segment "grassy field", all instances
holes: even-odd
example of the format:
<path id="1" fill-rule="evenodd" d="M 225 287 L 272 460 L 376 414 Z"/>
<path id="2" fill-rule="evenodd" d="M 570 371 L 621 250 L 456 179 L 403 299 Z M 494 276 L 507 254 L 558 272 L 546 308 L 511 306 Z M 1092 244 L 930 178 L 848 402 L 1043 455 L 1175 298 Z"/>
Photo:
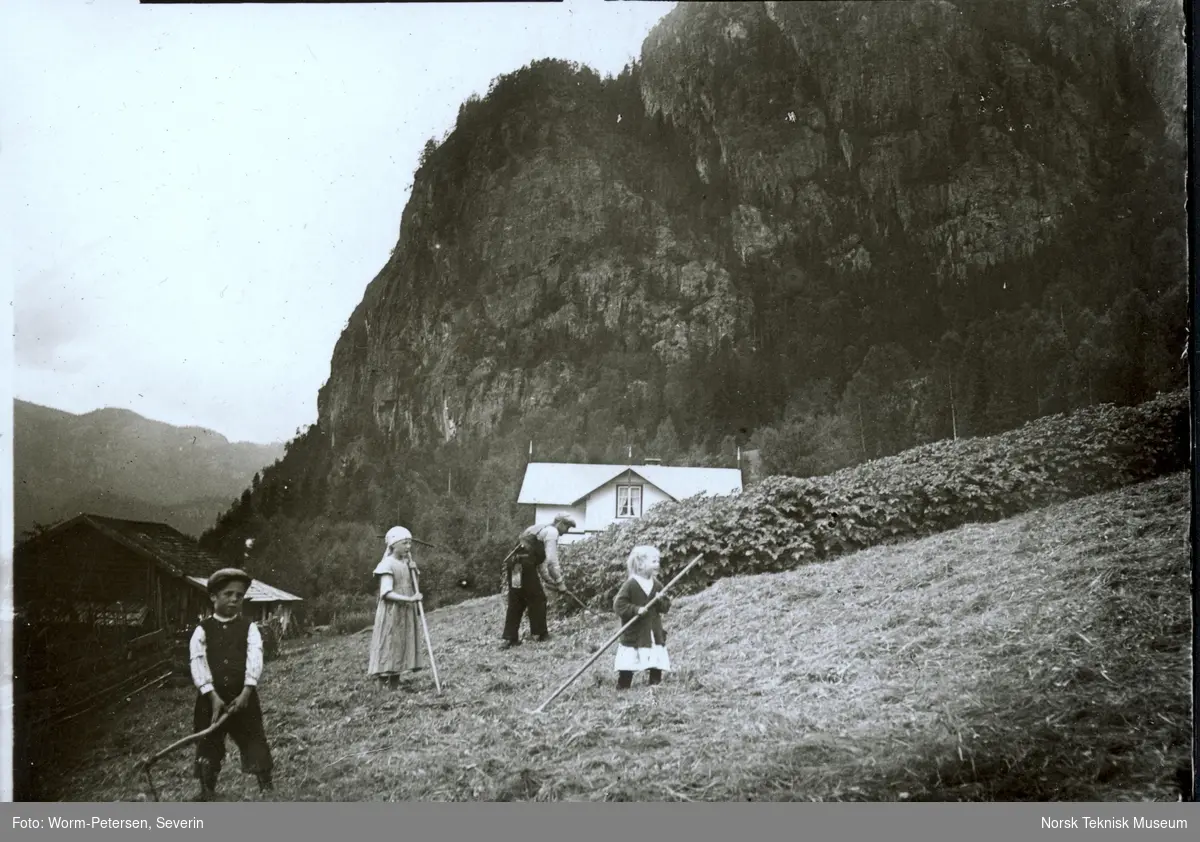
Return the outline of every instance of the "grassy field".
<path id="1" fill-rule="evenodd" d="M 723 579 L 704 592 L 678 600 L 666 620 L 674 672 L 654 691 L 639 677 L 626 695 L 615 692 L 611 649 L 541 715 L 529 714 L 617 629 L 616 618 L 575 613 L 552 620 L 553 641 L 497 651 L 504 606 L 496 596 L 435 611 L 428 616 L 444 692 L 438 697 L 427 673 L 394 693 L 378 689 L 365 676 L 369 632 L 288 644 L 283 657 L 269 664 L 262 689 L 267 725 L 277 763 L 275 800 L 705 800 L 1176 800 L 1175 769 L 1186 762 L 1190 737 L 1191 627 L 1188 476 L 1179 474 L 992 524 L 968 526 L 927 539 L 874 549 L 788 573 Z M 56 797 L 73 801 L 129 800 L 144 792 L 144 783 L 129 774 L 135 760 L 187 734 L 194 691 L 189 686 L 146 691 L 93 727 L 89 750 L 60 767 Z M 194 798 L 188 749 L 160 761 L 153 774 L 162 801 Z M 258 799 L 252 777 L 240 774 L 232 744 L 219 795 L 226 800 Z"/>

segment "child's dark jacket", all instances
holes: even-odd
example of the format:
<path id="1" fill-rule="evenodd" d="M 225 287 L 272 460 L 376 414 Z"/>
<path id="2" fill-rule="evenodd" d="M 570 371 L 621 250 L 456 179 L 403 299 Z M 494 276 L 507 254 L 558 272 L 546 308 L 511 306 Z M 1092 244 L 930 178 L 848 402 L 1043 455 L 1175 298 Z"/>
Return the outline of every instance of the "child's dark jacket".
<path id="1" fill-rule="evenodd" d="M 620 641 L 622 645 L 637 648 L 650 648 L 653 644 L 664 645 L 666 638 L 660 616 L 668 613 L 670 606 L 670 597 L 663 596 L 641 617 L 622 634 Z M 614 599 L 613 608 L 623 624 L 637 616 L 637 608 L 646 605 L 663 590 L 658 580 L 654 580 L 649 596 L 637 581 L 630 577 L 620 589 Z M 650 636 L 653 631 L 653 642 Z"/>

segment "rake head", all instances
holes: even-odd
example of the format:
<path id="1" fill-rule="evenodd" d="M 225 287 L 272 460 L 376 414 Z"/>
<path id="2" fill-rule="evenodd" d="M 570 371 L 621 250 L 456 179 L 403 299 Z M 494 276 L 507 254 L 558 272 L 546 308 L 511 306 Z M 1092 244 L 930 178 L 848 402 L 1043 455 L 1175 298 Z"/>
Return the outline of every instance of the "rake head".
<path id="1" fill-rule="evenodd" d="M 136 778 L 140 776 L 144 776 L 145 782 L 145 790 L 149 791 L 150 799 L 156 802 L 159 800 L 156 788 L 154 784 L 151 772 L 154 761 L 150 756 L 144 756 L 135 762 L 131 771 L 130 778 Z M 136 800 L 147 800 L 147 793 L 143 791 Z"/>

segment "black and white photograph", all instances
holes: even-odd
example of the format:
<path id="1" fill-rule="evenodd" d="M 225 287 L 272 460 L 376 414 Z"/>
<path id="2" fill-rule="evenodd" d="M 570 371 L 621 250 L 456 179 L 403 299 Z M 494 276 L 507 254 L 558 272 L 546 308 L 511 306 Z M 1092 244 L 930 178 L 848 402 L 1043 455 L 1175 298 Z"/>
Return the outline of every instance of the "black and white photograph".
<path id="1" fill-rule="evenodd" d="M 895 0 L 891 2 L 719 2 L 139 3 L 134 0 L 12 0 L 0 26 L 0 164 L 12 283 L 11 772 L 5 797 L 18 802 L 1169 802 L 1194 800 L 1187 61 L 1184 0 Z"/>

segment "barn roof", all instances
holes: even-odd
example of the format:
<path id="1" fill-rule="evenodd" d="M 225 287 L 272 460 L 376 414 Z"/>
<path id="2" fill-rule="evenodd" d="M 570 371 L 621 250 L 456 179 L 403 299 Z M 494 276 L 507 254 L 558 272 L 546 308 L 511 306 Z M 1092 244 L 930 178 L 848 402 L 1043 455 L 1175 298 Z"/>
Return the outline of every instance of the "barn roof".
<path id="1" fill-rule="evenodd" d="M 203 588 L 211 572 L 226 566 L 220 558 L 202 549 L 196 540 L 163 523 L 119 519 L 85 513 L 51 527 L 33 540 L 39 542 L 77 525 L 85 525 L 159 565 L 171 573 L 200 583 Z M 301 598 L 255 580 L 257 598 L 251 601 L 297 601 Z"/>
<path id="2" fill-rule="evenodd" d="M 171 527 L 161 523 L 127 520 L 87 514 L 80 516 L 98 530 L 131 548 L 148 553 L 177 575 L 201 575 L 206 577 L 215 570 L 226 566 L 220 559 L 202 549 L 196 541 Z"/>
<path id="3" fill-rule="evenodd" d="M 633 465 L 533 462 L 528 465 L 518 499 L 518 504 L 573 505 L 601 486 L 630 471 L 661 490 L 676 501 L 702 493 L 717 495 L 734 493 L 742 488 L 741 470 L 736 469 L 650 465 Z"/>

